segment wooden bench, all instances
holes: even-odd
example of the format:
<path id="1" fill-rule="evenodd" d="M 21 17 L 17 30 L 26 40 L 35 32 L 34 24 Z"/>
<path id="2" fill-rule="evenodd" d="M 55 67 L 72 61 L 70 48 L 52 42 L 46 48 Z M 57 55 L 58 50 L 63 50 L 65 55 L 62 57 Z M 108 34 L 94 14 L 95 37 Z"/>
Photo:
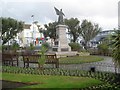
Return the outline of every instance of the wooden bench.
<path id="1" fill-rule="evenodd" d="M 2 63 L 5 65 L 12 65 L 13 67 L 14 63 L 15 62 L 18 67 L 18 55 L 16 54 L 4 53 L 2 53 Z"/>
<path id="2" fill-rule="evenodd" d="M 36 55 L 38 54 L 32 55 L 28 54 L 30 55 L 23 55 L 24 68 L 25 67 L 29 67 L 29 64 L 32 63 L 40 65 L 39 62 L 40 57 L 41 59 L 41 55 Z M 59 68 L 59 60 L 56 55 L 56 54 L 52 55 L 45 55 L 46 58 L 45 63 L 46 64 L 55 64 L 55 67 L 58 68 Z M 27 64 L 27 65 L 26 66 L 26 64 Z"/>

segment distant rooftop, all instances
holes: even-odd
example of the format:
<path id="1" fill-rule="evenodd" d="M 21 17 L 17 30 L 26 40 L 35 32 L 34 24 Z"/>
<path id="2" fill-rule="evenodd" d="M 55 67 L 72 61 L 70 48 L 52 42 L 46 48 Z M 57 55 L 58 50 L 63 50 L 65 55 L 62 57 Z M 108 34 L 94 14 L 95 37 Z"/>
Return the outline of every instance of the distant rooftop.
<path id="1" fill-rule="evenodd" d="M 24 24 L 24 29 L 30 29 L 31 24 Z M 40 26 L 41 25 L 37 25 L 38 29 Z"/>
<path id="2" fill-rule="evenodd" d="M 30 29 L 31 24 L 30 26 L 30 24 L 25 24 L 24 27 L 24 29 Z"/>

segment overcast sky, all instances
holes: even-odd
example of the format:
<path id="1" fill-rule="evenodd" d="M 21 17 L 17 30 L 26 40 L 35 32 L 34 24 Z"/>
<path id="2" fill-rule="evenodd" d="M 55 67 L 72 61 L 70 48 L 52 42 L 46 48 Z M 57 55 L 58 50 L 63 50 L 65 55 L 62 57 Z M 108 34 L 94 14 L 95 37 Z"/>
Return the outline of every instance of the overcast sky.
<path id="1" fill-rule="evenodd" d="M 119 27 L 118 26 L 118 1 L 120 0 L 2 0 L 2 3 L 0 0 L 0 14 L 4 17 L 10 17 L 15 18 L 15 19 L 24 21 L 26 23 L 32 23 L 33 19 L 31 16 L 32 15 L 34 15 L 34 20 L 39 22 L 41 24 L 46 24 L 50 22 L 57 21 L 58 17 L 55 12 L 54 7 L 54 6 L 59 9 L 63 8 L 62 9 L 65 15 L 65 18 L 72 18 L 70 17 L 78 18 L 82 23 L 82 20 L 86 19 L 98 24 L 102 27 L 103 30 L 111 29 Z"/>

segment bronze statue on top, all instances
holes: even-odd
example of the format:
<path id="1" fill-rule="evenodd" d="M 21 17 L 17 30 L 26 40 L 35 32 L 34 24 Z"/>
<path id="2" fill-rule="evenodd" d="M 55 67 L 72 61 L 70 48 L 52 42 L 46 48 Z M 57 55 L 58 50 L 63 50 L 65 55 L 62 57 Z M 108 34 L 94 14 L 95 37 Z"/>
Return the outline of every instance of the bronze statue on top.
<path id="1" fill-rule="evenodd" d="M 62 9 L 60 9 L 60 12 L 55 6 L 54 8 L 55 10 L 57 15 L 59 15 L 58 20 L 58 24 L 64 24 L 64 21 L 63 16 L 65 16 L 63 12 L 62 13 Z"/>

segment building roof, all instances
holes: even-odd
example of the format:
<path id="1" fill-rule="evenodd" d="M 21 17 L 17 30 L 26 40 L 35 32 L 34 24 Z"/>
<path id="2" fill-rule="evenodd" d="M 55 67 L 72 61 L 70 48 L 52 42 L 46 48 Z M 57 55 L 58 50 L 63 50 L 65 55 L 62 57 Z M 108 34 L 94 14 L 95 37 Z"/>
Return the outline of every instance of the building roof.
<path id="1" fill-rule="evenodd" d="M 24 29 L 30 29 L 31 25 L 32 24 L 24 24 Z M 41 25 L 37 25 L 38 29 L 40 26 Z"/>
<path id="2" fill-rule="evenodd" d="M 24 29 L 30 29 L 31 24 L 24 24 Z"/>

